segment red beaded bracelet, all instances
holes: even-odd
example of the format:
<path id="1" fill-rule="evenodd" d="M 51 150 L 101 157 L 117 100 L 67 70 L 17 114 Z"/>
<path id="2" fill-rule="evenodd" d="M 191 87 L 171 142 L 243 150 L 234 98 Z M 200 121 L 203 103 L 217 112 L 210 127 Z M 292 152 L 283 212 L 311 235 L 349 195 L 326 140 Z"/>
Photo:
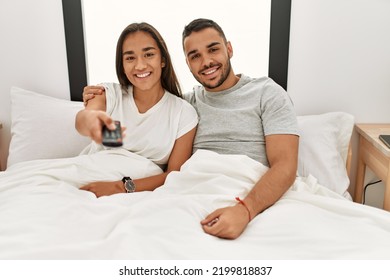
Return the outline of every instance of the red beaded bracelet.
<path id="1" fill-rule="evenodd" d="M 245 202 L 238 197 L 234 198 L 241 204 L 245 207 L 248 213 L 249 223 L 251 220 L 251 215 L 250 211 Z"/>

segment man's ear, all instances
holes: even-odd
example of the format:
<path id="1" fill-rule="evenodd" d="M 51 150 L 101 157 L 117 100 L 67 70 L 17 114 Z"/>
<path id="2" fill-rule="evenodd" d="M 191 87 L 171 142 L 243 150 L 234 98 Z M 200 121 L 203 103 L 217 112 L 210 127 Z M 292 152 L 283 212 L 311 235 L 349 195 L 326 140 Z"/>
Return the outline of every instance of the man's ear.
<path id="1" fill-rule="evenodd" d="M 228 53 L 229 58 L 232 58 L 233 56 L 233 49 L 232 45 L 230 41 L 227 41 L 226 45 Z"/>

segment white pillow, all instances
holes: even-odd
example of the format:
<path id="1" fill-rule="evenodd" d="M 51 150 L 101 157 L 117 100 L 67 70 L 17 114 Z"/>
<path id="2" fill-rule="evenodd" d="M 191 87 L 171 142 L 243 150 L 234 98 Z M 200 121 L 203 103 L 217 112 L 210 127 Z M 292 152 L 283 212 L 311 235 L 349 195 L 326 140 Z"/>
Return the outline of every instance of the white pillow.
<path id="1" fill-rule="evenodd" d="M 323 114 L 317 115 L 298 116 L 298 124 L 300 131 L 300 141 L 298 163 L 298 175 L 306 177 L 310 174 L 316 178 L 320 184 L 346 197 L 350 197 L 347 191 L 350 182 L 346 168 L 346 163 L 349 145 L 354 125 L 354 117 L 348 113 L 340 112 L 331 112 Z"/>
<path id="2" fill-rule="evenodd" d="M 15 87 L 11 87 L 11 138 L 7 167 L 19 162 L 36 159 L 60 158 L 77 156 L 91 141 L 89 138 L 81 136 L 75 129 L 75 116 L 78 111 L 83 108 L 82 102 L 75 102 L 67 100 L 59 99 L 29 91 Z"/>

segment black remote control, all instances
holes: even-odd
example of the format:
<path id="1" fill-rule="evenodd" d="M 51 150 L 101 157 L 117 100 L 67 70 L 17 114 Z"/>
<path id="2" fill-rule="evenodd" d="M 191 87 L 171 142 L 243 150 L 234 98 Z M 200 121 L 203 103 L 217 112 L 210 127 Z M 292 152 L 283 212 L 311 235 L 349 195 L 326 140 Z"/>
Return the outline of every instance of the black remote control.
<path id="1" fill-rule="evenodd" d="M 102 132 L 103 136 L 103 140 L 102 143 L 104 146 L 113 147 L 119 147 L 123 145 L 122 138 L 121 125 L 120 121 L 114 121 L 116 128 L 113 130 L 108 129 L 106 126 L 103 126 L 103 130 Z"/>

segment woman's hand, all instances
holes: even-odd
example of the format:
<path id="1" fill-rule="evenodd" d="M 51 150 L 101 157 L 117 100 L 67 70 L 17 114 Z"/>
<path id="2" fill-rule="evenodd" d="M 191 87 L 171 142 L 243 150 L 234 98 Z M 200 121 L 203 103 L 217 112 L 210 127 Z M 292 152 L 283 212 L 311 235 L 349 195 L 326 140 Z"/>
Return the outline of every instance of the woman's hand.
<path id="1" fill-rule="evenodd" d="M 96 196 L 97 197 L 106 196 L 118 193 L 126 193 L 123 182 L 120 179 L 119 181 L 107 182 L 94 182 L 86 185 L 80 188 L 80 190 L 83 190 L 93 192 Z"/>
<path id="2" fill-rule="evenodd" d="M 98 144 L 102 144 L 102 130 L 104 124 L 111 130 L 115 129 L 115 125 L 113 119 L 106 113 L 102 111 L 96 110 L 85 110 L 85 109 L 77 113 L 76 120 L 76 127 L 79 132 L 83 135 L 89 137 Z M 123 127 L 122 133 L 125 128 Z"/>

